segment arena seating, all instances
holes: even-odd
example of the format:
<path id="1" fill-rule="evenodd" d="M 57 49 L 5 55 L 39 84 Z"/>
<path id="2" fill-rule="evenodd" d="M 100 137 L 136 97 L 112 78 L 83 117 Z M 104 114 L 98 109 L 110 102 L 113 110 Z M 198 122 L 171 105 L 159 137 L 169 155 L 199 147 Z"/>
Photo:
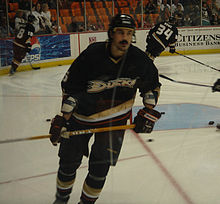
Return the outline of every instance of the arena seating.
<path id="1" fill-rule="evenodd" d="M 59 22 L 63 33 L 67 31 L 67 26 L 73 22 L 71 16 L 75 16 L 75 21 L 84 23 L 84 11 L 86 11 L 87 21 L 91 24 L 96 25 L 98 21 L 103 25 L 104 29 L 107 29 L 114 10 L 114 15 L 118 13 L 123 13 L 130 14 L 135 19 L 137 27 L 140 27 L 141 23 L 142 15 L 136 12 L 136 9 L 138 5 L 138 0 L 115 0 L 114 3 L 114 9 L 112 9 L 113 4 L 112 1 L 87 1 L 84 5 L 84 1 L 73 1 L 69 8 L 64 8 L 60 7 L 59 12 L 60 17 Z M 13 19 L 16 11 L 19 7 L 18 3 L 9 3 L 9 19 Z M 57 21 L 57 9 L 50 9 L 51 15 L 51 20 L 55 22 Z M 157 19 L 159 14 L 150 14 L 151 22 L 155 23 Z M 149 0 L 144 0 L 144 7 L 148 1 Z M 143 17 L 144 19 L 146 15 L 144 13 Z"/>

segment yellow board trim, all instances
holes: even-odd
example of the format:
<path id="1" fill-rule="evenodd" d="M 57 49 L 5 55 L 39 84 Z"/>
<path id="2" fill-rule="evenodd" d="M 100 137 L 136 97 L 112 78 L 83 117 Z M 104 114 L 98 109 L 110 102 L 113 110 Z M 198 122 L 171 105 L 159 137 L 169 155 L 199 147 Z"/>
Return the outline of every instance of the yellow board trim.
<path id="1" fill-rule="evenodd" d="M 194 50 L 186 50 L 182 51 L 177 49 L 176 51 L 181 54 L 187 55 L 206 54 L 213 54 L 220 53 L 220 49 L 210 49 Z M 168 56 L 179 55 L 177 54 L 173 54 L 168 51 L 165 51 L 161 53 L 161 56 Z"/>
<path id="2" fill-rule="evenodd" d="M 63 60 L 57 61 L 47 62 L 35 64 L 34 62 L 33 67 L 38 66 L 41 68 L 55 67 L 56 66 L 68 65 L 73 64 L 71 63 L 75 60 L 71 59 L 67 59 L 69 60 Z M 23 71 L 28 71 L 33 70 L 29 64 L 25 65 L 20 65 L 17 69 L 16 71 L 18 72 Z M 0 75 L 4 75 L 9 73 L 10 67 L 7 67 L 3 69 L 0 69 Z"/>

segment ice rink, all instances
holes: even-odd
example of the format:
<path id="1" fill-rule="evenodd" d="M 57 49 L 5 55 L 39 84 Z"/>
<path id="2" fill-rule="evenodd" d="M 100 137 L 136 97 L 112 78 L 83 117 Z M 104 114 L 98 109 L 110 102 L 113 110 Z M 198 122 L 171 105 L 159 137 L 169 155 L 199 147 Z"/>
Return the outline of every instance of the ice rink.
<path id="1" fill-rule="evenodd" d="M 220 204 L 220 131 L 215 127 L 220 121 L 220 92 L 212 93 L 211 88 L 181 84 L 173 82 L 160 78 L 162 84 L 161 93 L 157 109 L 165 113 L 155 126 L 155 130 L 150 134 L 137 134 L 131 130 L 127 130 L 122 150 L 116 167 L 111 167 L 107 180 L 97 204 Z M 9 77 L 8 75 L 0 76 L 0 140 L 23 138 L 48 134 L 50 123 L 45 120 L 50 119 L 59 113 L 61 102 L 61 93 L 60 82 L 69 66 L 61 66 L 57 67 L 23 72 L 18 72 L 13 76 Z M 48 139 L 17 142 L 0 144 L 0 204 L 53 204 L 56 186 L 56 173 L 58 166 L 57 147 L 52 146 Z M 181 56 L 161 57 L 155 61 L 160 73 L 178 81 L 183 81 L 211 85 L 220 77 L 220 73 Z M 84 179 L 87 173 L 87 161 L 85 157 L 78 173 L 69 204 L 78 204 Z M 208 55 L 192 55 L 191 57 L 213 67 L 220 69 L 220 54 L 212 54 Z M 134 109 L 134 113 L 143 105 L 138 93 Z M 215 121 L 214 125 L 208 125 L 209 121 Z M 148 139 L 154 139 L 150 143 Z"/>

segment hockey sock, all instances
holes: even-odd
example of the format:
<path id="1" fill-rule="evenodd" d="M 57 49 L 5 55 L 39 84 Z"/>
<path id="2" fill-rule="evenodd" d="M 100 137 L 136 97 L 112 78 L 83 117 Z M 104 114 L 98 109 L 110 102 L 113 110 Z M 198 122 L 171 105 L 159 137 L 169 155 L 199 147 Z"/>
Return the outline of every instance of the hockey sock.
<path id="1" fill-rule="evenodd" d="M 94 204 L 97 199 L 98 199 L 99 195 L 100 194 L 105 182 L 106 178 L 107 177 L 97 177 L 90 174 L 88 174 L 85 180 L 83 187 L 82 193 L 80 198 L 82 203 L 85 204 Z"/>
<path id="2" fill-rule="evenodd" d="M 68 201 L 71 193 L 72 192 L 72 188 L 75 181 L 76 173 L 77 172 L 71 173 L 66 173 L 59 169 L 57 176 L 57 190 L 56 197 L 61 200 Z"/>

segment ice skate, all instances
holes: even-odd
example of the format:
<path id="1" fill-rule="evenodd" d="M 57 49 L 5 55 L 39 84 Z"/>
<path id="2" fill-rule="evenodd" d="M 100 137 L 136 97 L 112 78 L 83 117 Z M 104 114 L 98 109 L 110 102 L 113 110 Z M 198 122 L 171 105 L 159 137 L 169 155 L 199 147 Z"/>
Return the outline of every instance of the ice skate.
<path id="1" fill-rule="evenodd" d="M 9 76 L 15 75 L 13 74 L 17 71 L 15 69 L 11 67 L 10 71 L 9 72 Z"/>
<path id="2" fill-rule="evenodd" d="M 59 200 L 61 199 L 56 198 L 56 200 L 52 203 L 55 204 L 67 204 L 67 201 Z"/>

